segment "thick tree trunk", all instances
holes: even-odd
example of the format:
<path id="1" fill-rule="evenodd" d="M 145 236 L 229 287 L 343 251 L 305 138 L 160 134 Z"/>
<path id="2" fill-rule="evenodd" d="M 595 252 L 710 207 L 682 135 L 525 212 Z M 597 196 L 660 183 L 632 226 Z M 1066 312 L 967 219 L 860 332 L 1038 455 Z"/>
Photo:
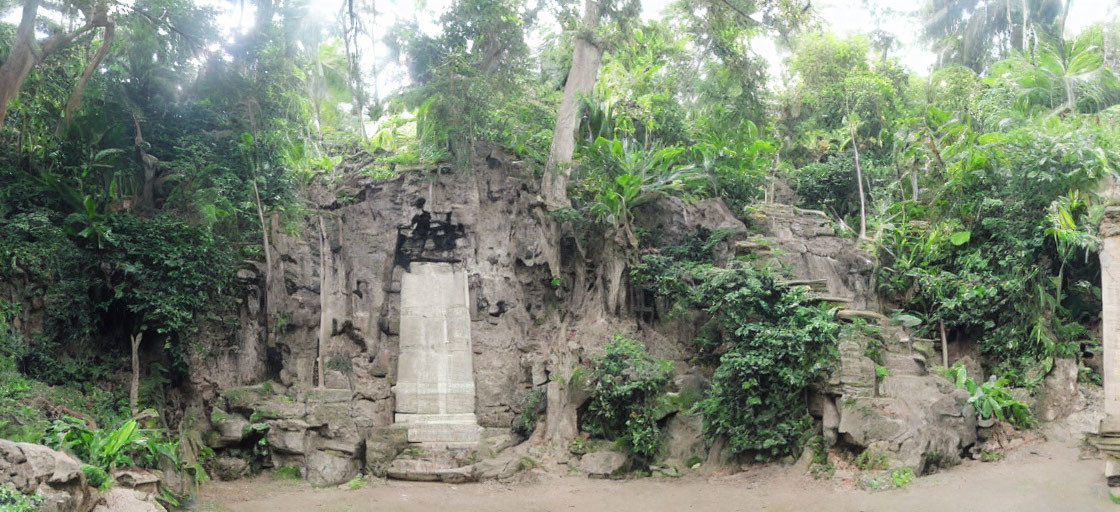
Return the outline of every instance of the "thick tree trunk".
<path id="1" fill-rule="evenodd" d="M 10 100 L 17 95 L 23 83 L 36 63 L 35 48 L 35 21 L 39 4 L 39 0 L 26 0 L 24 4 L 20 23 L 8 57 L 0 67 L 0 127 L 3 126 Z"/>
<path id="2" fill-rule="evenodd" d="M 62 118 L 59 123 L 55 133 L 56 137 L 61 137 L 69 126 L 75 111 L 80 107 L 82 94 L 89 79 L 101 63 L 107 54 L 112 43 L 115 30 L 115 24 L 110 23 L 105 26 L 101 45 L 81 74 L 65 105 Z"/>
<path id="3" fill-rule="evenodd" d="M 135 417 L 138 413 L 138 398 L 139 378 L 140 368 L 138 351 L 142 338 L 142 331 L 131 336 L 130 344 L 131 346 L 131 358 L 132 374 L 130 386 L 129 403 L 131 414 Z"/>
<path id="4" fill-rule="evenodd" d="M 549 209 L 554 210 L 570 206 L 566 191 L 571 172 L 570 165 L 574 154 L 580 97 L 589 95 L 594 87 L 601 63 L 602 51 L 592 39 L 600 21 L 601 7 L 599 0 L 585 0 L 584 14 L 581 24 L 581 34 L 575 39 L 572 63 L 565 86 L 561 103 L 558 110 L 549 156 L 542 181 L 542 194 Z"/>

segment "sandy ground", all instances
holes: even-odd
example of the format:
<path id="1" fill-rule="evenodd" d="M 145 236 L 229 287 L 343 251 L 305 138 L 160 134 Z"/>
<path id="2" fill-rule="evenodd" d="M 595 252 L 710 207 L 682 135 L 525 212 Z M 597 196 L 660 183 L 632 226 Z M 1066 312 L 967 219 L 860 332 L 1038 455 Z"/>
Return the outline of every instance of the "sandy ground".
<path id="1" fill-rule="evenodd" d="M 336 512 L 347 511 L 454 512 L 625 511 L 892 511 L 985 512 L 1008 511 L 1120 511 L 1120 505 L 1110 504 L 1102 475 L 1103 463 L 1099 460 L 1080 460 L 1077 446 L 1052 441 L 1023 445 L 998 462 L 972 462 L 912 481 L 905 489 L 876 492 L 857 490 L 848 479 L 816 480 L 789 467 L 769 465 L 731 476 L 710 476 L 698 472 L 678 479 L 650 478 L 615 481 L 594 480 L 575 476 L 566 477 L 542 476 L 535 482 L 512 484 L 487 483 L 454 485 L 389 481 L 368 483 L 362 490 L 314 489 L 301 482 L 278 480 L 268 476 L 234 482 L 209 482 L 191 509 L 200 512 Z"/>

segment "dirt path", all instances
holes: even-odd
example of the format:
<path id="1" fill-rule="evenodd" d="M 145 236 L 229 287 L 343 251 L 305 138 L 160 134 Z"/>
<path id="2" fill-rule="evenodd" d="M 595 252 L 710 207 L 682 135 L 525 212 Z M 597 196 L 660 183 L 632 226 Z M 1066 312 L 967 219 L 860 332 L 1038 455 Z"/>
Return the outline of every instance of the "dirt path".
<path id="1" fill-rule="evenodd" d="M 1079 460 L 1076 447 L 1051 441 L 1023 446 L 1000 461 L 989 463 L 970 462 L 950 470 L 915 480 L 906 489 L 872 493 L 854 489 L 850 482 L 837 480 L 817 481 L 788 467 L 767 466 L 733 476 L 717 477 L 693 475 L 678 479 L 640 479 L 625 481 L 592 480 L 581 477 L 544 477 L 536 483 L 510 484 L 488 483 L 457 485 L 398 482 L 373 483 L 359 490 L 313 489 L 300 482 L 276 480 L 268 476 L 246 481 L 209 483 L 192 510 L 223 512 L 329 512 L 358 511 L 431 512 L 448 510 L 456 512 L 623 511 L 864 511 L 982 511 L 986 512 L 1007 511 L 1120 511 L 1120 507 L 1109 503 L 1099 460 Z"/>

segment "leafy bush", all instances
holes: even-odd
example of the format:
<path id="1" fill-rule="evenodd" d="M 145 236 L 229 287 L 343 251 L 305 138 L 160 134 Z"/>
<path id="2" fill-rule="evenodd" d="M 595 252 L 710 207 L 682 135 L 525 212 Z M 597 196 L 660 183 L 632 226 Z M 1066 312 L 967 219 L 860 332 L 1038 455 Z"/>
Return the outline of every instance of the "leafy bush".
<path id="1" fill-rule="evenodd" d="M 978 385 L 972 379 L 968 377 L 966 368 L 962 364 L 958 363 L 948 369 L 936 368 L 935 370 L 960 388 L 970 392 L 968 403 L 972 405 L 978 418 L 987 420 L 994 417 L 1002 421 L 1006 421 L 1018 427 L 1029 427 L 1036 423 L 1035 419 L 1027 405 L 1015 399 L 1010 393 L 1007 387 L 1009 383 L 1007 378 L 997 379 L 994 374 L 988 380 Z"/>
<path id="2" fill-rule="evenodd" d="M 130 456 L 146 445 L 147 439 L 135 420 L 129 420 L 113 431 L 101 429 L 89 429 L 80 419 L 67 417 L 53 422 L 44 435 L 43 444 L 56 449 L 66 450 L 88 464 L 107 470 L 121 466 L 129 466 L 135 464 Z"/>
<path id="3" fill-rule="evenodd" d="M 7 485 L 4 485 L 0 487 L 0 511 L 5 512 L 35 512 L 39 511 L 43 501 L 41 496 L 37 494 L 33 495 L 25 495 Z"/>
<path id="4" fill-rule="evenodd" d="M 1120 159 L 1115 140 L 1092 123 L 1047 123 L 996 133 L 975 133 L 968 124 L 955 121 L 949 113 L 931 109 L 925 118 L 943 140 L 939 153 L 944 162 L 938 199 L 920 208 L 897 207 L 880 240 L 878 281 L 882 295 L 898 299 L 905 309 L 919 314 L 925 321 L 918 335 L 935 338 L 939 321 L 943 321 L 949 337 L 976 340 L 982 354 L 998 373 L 1016 385 L 1034 386 L 1049 369 L 1053 357 L 1072 357 L 1097 342 L 1084 326 L 1100 313 L 1099 276 L 1100 270 L 1094 232 L 1101 210 L 1093 191 Z"/>
<path id="5" fill-rule="evenodd" d="M 897 468 L 891 471 L 890 475 L 892 482 L 896 488 L 902 488 L 909 484 L 915 477 L 915 475 L 912 469 L 908 467 L 904 467 L 900 468 Z"/>
<path id="6" fill-rule="evenodd" d="M 527 391 L 520 400 L 519 408 L 521 412 L 513 420 L 513 429 L 514 433 L 524 438 L 528 438 L 534 432 L 539 418 L 545 412 L 547 404 L 546 397 L 546 389 L 543 387 L 536 387 Z"/>
<path id="7" fill-rule="evenodd" d="M 806 391 L 826 377 L 837 359 L 836 340 L 841 327 L 826 309 L 810 305 L 804 290 L 782 285 L 780 273 L 769 268 L 758 268 L 738 261 L 722 269 L 702 260 L 708 256 L 696 253 L 684 258 L 678 250 L 666 249 L 659 255 L 649 255 L 631 272 L 635 282 L 674 300 L 676 309 L 699 309 L 708 315 L 695 342 L 704 361 L 717 362 L 708 396 L 696 404 L 694 410 L 704 414 L 704 430 L 707 437 L 725 436 L 733 453 L 753 452 L 758 459 L 772 459 L 793 454 L 811 426 L 806 400 Z"/>
<path id="8" fill-rule="evenodd" d="M 89 464 L 82 464 L 81 470 L 90 486 L 102 490 L 107 489 L 112 483 L 112 479 L 109 475 L 106 470 L 101 467 Z"/>
<path id="9" fill-rule="evenodd" d="M 889 465 L 889 458 L 886 454 L 869 449 L 862 451 L 854 460 L 853 463 L 858 469 L 866 471 L 869 470 L 885 470 Z"/>
<path id="10" fill-rule="evenodd" d="M 645 462 L 651 461 L 661 448 L 661 433 L 654 416 L 672 376 L 672 368 L 669 362 L 649 355 L 642 344 L 617 335 L 606 347 L 602 355 L 594 359 L 588 376 L 591 392 L 591 396 L 587 411 L 581 418 L 581 428 L 588 433 L 607 439 L 615 439 L 618 445 L 637 460 Z"/>
<path id="11" fill-rule="evenodd" d="M 47 429 L 41 440 L 42 444 L 72 453 L 90 467 L 105 473 L 117 467 L 134 466 L 160 470 L 161 460 L 166 460 L 177 468 L 191 474 L 197 481 L 205 481 L 208 477 L 197 460 L 186 461 L 180 458 L 180 442 L 168 439 L 164 430 L 144 428 L 133 418 L 113 430 L 91 429 L 81 420 L 71 417 L 65 417 L 52 423 Z M 82 468 L 89 478 L 95 478 L 88 473 L 95 470 Z"/>
<path id="12" fill-rule="evenodd" d="M 297 466 L 289 465 L 285 465 L 275 468 L 272 473 L 273 473 L 274 477 L 284 479 L 293 479 L 298 480 L 302 478 L 302 474 L 300 470 Z"/>

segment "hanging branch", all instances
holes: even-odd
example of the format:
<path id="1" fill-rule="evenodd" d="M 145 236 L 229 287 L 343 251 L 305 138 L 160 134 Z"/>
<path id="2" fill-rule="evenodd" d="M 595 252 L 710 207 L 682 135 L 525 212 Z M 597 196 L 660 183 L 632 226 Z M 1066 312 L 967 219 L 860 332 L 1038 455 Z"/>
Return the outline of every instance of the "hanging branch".
<path id="1" fill-rule="evenodd" d="M 96 53 L 84 69 L 69 97 L 63 110 L 63 114 L 55 133 L 55 137 L 61 137 L 69 126 L 75 111 L 80 108 L 82 95 L 87 82 L 106 56 L 112 43 L 115 31 L 115 24 L 109 21 L 104 28 L 102 41 Z"/>

